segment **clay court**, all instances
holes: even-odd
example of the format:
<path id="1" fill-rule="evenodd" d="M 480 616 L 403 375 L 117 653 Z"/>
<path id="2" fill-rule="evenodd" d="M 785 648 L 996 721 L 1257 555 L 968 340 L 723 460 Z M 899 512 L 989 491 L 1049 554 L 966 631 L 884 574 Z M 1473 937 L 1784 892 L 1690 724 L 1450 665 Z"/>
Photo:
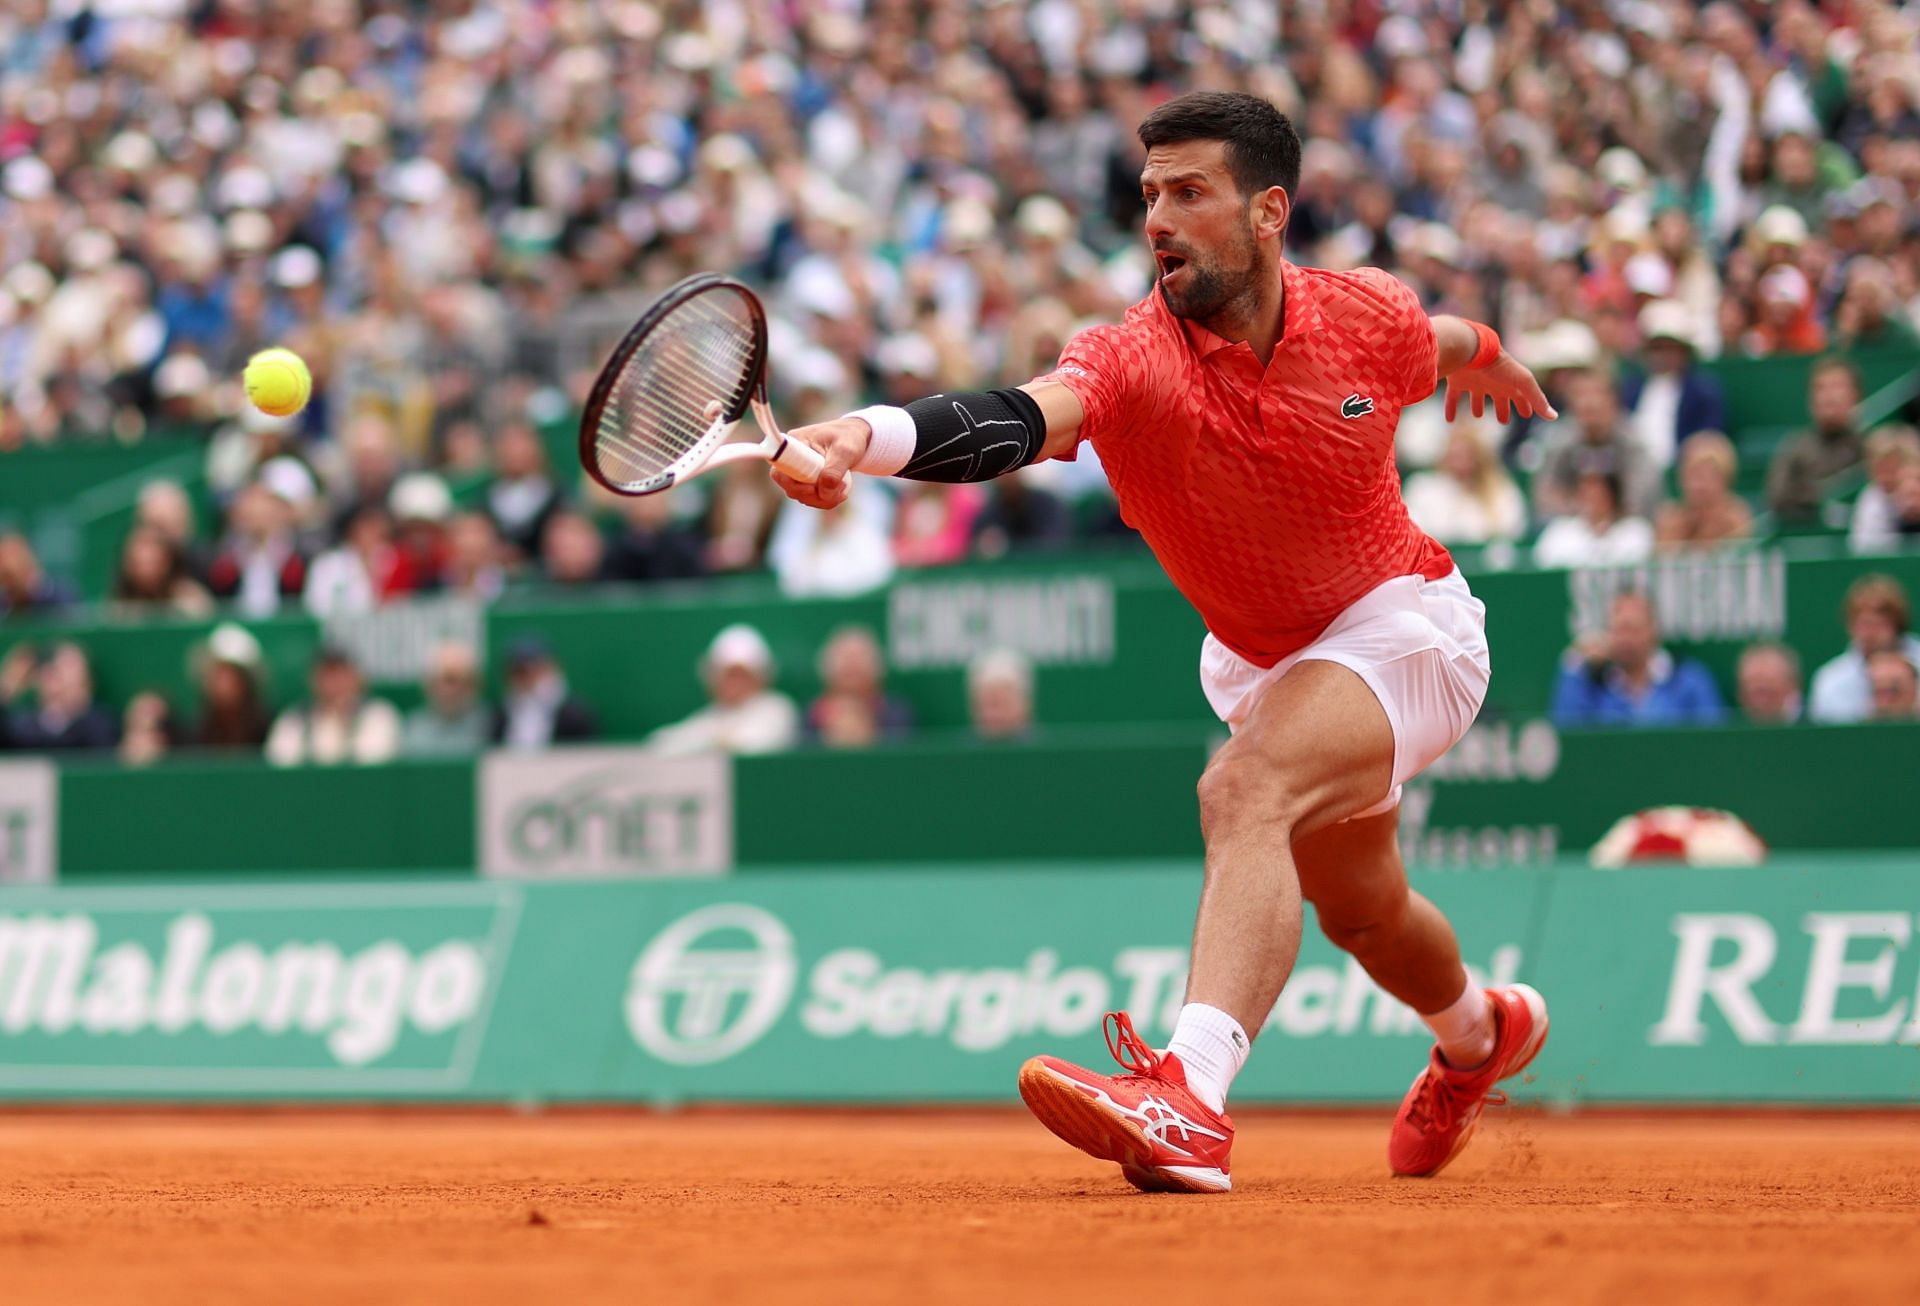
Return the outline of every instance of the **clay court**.
<path id="1" fill-rule="evenodd" d="M 1217 1299 L 1392 1302 L 1428 1299 L 1527 1301 L 1914 1301 L 1920 1292 L 1920 1117 L 1897 1115 L 1506 1115 L 1491 1119 L 1472 1149 L 1436 1182 L 1389 1181 L 1381 1160 L 1384 1113 L 1251 1113 L 1242 1119 L 1234 1195 L 1217 1199 L 1138 1195 L 1015 1112 L 703 1112 L 688 1114 L 21 1113 L 0 1124 L 0 1266 L 9 1302 L 403 1301 L 980 1302 L 1165 1299 L 1171 1265 L 1199 1262 Z"/>

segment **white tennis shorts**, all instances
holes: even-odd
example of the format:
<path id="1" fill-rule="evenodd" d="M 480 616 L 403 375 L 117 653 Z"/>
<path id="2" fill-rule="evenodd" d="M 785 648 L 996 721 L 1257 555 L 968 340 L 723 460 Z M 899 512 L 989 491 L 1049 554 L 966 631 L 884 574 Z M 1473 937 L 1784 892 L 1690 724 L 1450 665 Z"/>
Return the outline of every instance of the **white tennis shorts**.
<path id="1" fill-rule="evenodd" d="M 1384 813 L 1399 804 L 1403 783 L 1433 763 L 1466 733 L 1486 696 L 1491 673 L 1483 604 L 1473 596 L 1458 569 L 1434 582 L 1417 575 L 1394 578 L 1375 587 L 1342 613 L 1315 641 L 1267 669 L 1246 661 L 1208 634 L 1202 644 L 1201 682 L 1211 707 L 1230 729 L 1237 729 L 1250 715 L 1262 694 L 1300 661 L 1323 660 L 1350 668 L 1368 684 L 1386 712 L 1394 739 L 1392 786 L 1385 798 L 1344 820 Z"/>

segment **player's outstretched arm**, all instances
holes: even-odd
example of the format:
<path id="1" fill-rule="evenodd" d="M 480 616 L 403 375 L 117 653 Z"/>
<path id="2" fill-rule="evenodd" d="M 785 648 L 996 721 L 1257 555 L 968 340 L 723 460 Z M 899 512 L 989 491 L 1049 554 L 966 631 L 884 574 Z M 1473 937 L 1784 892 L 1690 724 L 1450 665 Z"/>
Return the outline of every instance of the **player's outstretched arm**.
<path id="1" fill-rule="evenodd" d="M 816 483 L 802 483 L 775 469 L 772 477 L 786 495 L 806 505 L 829 510 L 847 499 L 849 472 L 948 482 L 988 480 L 1041 459 L 1067 452 L 1075 443 L 1085 414 L 1080 401 L 1066 385 L 1042 380 L 1013 390 L 938 394 L 904 407 L 871 407 L 842 418 L 792 429 L 787 437 L 807 443 L 822 455 L 825 464 Z"/>
<path id="2" fill-rule="evenodd" d="M 1515 415 L 1558 417 L 1531 372 L 1503 348 L 1491 328 L 1456 317 L 1443 315 L 1432 318 L 1438 347 L 1437 374 L 1448 382 L 1444 416 L 1451 422 L 1457 415 L 1462 398 L 1466 399 L 1475 418 L 1483 416 L 1490 405 L 1499 421 L 1510 422 Z"/>

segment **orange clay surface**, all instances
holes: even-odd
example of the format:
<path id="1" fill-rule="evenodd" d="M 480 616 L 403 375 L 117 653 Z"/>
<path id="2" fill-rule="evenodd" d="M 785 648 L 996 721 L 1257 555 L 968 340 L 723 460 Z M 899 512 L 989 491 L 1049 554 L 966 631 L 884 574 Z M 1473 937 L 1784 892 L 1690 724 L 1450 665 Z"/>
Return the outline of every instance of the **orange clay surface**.
<path id="1" fill-rule="evenodd" d="M 1363 1113 L 1248 1113 L 1242 1120 L 1230 1197 L 1138 1196 L 1109 1167 L 1071 1152 L 1018 1112 L 403 1113 L 0 1113 L 0 1302 L 11 1303 L 405 1302 L 503 1303 L 650 1302 L 1144 1302 L 1627 1303 L 1802 1301 L 1920 1302 L 1920 1115 L 1537 1115 L 1492 1112 L 1473 1146 L 1436 1181 L 1391 1181 L 1384 1172 L 1385 1110 Z"/>

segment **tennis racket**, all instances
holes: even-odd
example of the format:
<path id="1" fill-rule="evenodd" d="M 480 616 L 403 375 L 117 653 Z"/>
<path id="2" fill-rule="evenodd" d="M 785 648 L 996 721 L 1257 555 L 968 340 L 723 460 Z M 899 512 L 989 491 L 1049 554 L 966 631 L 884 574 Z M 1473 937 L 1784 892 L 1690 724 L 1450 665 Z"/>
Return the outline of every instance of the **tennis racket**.
<path id="1" fill-rule="evenodd" d="M 824 462 L 818 451 L 783 434 L 769 407 L 766 388 L 767 320 L 760 299 L 744 284 L 712 274 L 698 274 L 671 287 L 629 330 L 600 372 L 582 416 L 578 447 L 584 469 L 599 484 L 623 496 L 655 493 L 708 470 L 751 459 L 766 460 L 799 481 L 816 482 Z M 750 409 L 761 433 L 759 440 L 729 442 L 729 437 Z"/>

